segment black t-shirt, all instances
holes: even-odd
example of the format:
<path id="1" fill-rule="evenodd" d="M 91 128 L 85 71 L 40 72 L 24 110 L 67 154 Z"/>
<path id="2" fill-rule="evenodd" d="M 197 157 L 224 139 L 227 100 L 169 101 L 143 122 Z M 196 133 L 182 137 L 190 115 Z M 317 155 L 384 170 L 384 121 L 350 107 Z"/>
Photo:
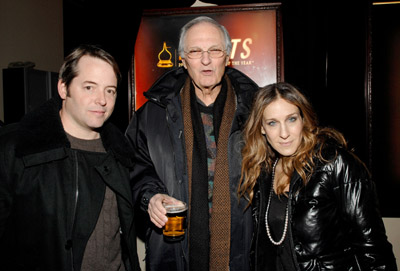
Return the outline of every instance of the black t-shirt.
<path id="1" fill-rule="evenodd" d="M 288 203 L 288 198 L 283 195 L 279 196 L 274 193 L 272 193 L 271 205 L 270 205 L 268 217 L 268 222 L 270 229 L 271 235 L 274 241 L 278 241 L 282 238 L 282 234 L 283 234 L 286 215 L 286 207 Z M 274 247 L 276 250 L 277 259 L 276 257 L 276 270 L 281 271 L 292 271 L 297 269 L 294 266 L 291 248 L 290 247 L 289 237 L 288 231 L 284 240 L 282 244 Z M 288 230 L 290 230 L 290 224 L 289 222 Z"/>

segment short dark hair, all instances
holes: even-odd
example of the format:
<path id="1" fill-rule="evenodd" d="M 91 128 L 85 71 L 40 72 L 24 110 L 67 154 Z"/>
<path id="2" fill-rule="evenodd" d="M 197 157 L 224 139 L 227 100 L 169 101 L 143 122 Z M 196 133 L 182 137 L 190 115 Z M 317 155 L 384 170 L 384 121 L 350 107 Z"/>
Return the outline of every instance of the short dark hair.
<path id="1" fill-rule="evenodd" d="M 86 55 L 97 58 L 103 60 L 112 66 L 114 71 L 117 78 L 118 84 L 121 79 L 121 74 L 117 63 L 113 56 L 107 52 L 103 49 L 95 45 L 84 44 L 77 47 L 66 57 L 63 64 L 60 69 L 59 74 L 59 78 L 66 86 L 68 88 L 72 80 L 78 75 L 78 71 L 77 66 L 79 61 L 82 57 Z"/>

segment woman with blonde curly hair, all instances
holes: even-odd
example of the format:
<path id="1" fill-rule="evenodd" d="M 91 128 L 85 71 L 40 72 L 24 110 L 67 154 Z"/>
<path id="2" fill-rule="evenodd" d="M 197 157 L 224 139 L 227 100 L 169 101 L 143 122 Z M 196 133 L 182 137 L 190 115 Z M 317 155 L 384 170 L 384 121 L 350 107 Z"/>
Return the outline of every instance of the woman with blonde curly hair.
<path id="1" fill-rule="evenodd" d="M 391 244 L 388 242 L 383 222 L 379 212 L 374 184 L 365 165 L 349 150 L 342 134 L 335 129 L 319 127 L 316 114 L 307 98 L 295 87 L 287 83 L 277 83 L 261 88 L 255 97 L 251 113 L 244 130 L 245 144 L 243 148 L 242 175 L 238 191 L 239 195 L 248 199 L 253 212 L 254 224 L 254 233 L 251 257 L 254 270 L 397 270 Z"/>

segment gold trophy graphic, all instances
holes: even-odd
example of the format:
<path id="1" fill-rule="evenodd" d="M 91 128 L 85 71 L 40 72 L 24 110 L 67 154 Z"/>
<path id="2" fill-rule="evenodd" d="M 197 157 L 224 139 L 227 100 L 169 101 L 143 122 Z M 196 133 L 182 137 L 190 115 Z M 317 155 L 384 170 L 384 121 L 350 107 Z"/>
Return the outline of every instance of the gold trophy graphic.
<path id="1" fill-rule="evenodd" d="M 157 66 L 161 68 L 168 68 L 173 66 L 173 64 L 171 60 L 172 59 L 172 55 L 168 50 L 169 47 L 166 46 L 166 42 L 163 42 L 163 48 L 162 50 L 158 55 L 159 62 L 158 60 Z"/>

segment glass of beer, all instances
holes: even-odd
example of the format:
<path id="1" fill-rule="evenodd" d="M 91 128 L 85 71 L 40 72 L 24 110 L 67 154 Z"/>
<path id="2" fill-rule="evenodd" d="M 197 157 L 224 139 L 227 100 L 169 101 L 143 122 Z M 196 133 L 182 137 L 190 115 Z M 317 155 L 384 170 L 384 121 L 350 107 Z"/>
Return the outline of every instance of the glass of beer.
<path id="1" fill-rule="evenodd" d="M 164 206 L 167 212 L 168 221 L 163 228 L 163 232 L 164 240 L 169 242 L 173 242 L 183 240 L 185 232 L 186 224 L 187 207 L 186 203 L 182 202 L 181 204 L 172 205 L 172 204 Z"/>

